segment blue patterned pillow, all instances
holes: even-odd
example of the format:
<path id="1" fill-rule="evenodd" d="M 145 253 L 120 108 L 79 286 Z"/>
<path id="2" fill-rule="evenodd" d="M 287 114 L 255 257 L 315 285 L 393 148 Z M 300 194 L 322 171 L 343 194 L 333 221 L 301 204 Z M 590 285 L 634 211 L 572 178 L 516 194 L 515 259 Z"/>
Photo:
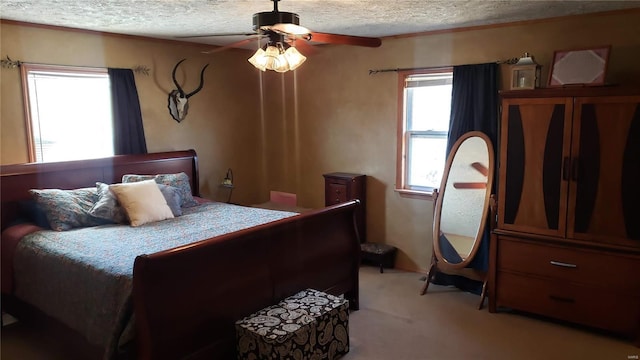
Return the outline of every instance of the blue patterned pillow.
<path id="1" fill-rule="evenodd" d="M 92 216 L 120 224 L 128 223 L 125 210 L 120 206 L 114 193 L 109 189 L 109 185 L 101 182 L 97 182 L 96 185 L 98 195 L 98 199 L 89 212 Z"/>
<path id="2" fill-rule="evenodd" d="M 155 175 L 144 175 L 125 174 L 122 178 L 122 183 L 127 183 L 138 182 L 153 179 L 155 179 Z"/>
<path id="3" fill-rule="evenodd" d="M 157 184 L 159 188 L 174 216 L 174 217 L 182 216 L 181 202 L 182 204 L 182 191 L 175 187 L 161 184 Z"/>
<path id="4" fill-rule="evenodd" d="M 181 207 L 192 207 L 199 204 L 193 198 L 188 175 L 182 172 L 174 174 L 143 175 L 137 175 L 129 174 L 123 175 L 122 180 L 123 183 L 137 182 L 152 179 L 156 180 L 156 183 L 175 187 L 180 189 L 182 197 Z"/>
<path id="5" fill-rule="evenodd" d="M 51 189 L 34 189 L 28 190 L 38 205 L 45 213 L 50 226 L 53 230 L 60 231 L 68 230 L 79 227 L 95 226 L 105 224 L 104 220 L 92 216 L 89 212 L 98 199 L 97 188 L 84 188 L 82 189 L 69 190 Z"/>

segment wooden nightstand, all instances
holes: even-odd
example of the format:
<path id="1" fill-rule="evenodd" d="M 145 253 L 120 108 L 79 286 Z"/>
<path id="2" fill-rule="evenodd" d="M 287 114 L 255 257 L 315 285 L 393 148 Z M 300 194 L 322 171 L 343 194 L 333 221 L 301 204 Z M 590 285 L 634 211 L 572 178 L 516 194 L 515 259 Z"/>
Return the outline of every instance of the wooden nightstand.
<path id="1" fill-rule="evenodd" d="M 361 242 L 366 242 L 366 175 L 358 174 L 336 172 L 323 175 L 325 179 L 325 206 L 333 205 L 356 199 L 360 200 L 361 204 L 356 214 L 358 230 Z"/>

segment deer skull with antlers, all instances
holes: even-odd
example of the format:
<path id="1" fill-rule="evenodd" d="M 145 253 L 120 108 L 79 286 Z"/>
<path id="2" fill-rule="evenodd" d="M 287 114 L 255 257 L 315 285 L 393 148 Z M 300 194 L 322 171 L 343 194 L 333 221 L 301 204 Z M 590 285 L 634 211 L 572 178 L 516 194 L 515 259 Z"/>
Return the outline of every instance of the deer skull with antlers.
<path id="1" fill-rule="evenodd" d="M 174 67 L 172 73 L 172 79 L 177 88 L 169 93 L 168 101 L 168 105 L 171 116 L 178 122 L 181 122 L 186 117 L 188 109 L 188 99 L 197 93 L 203 88 L 204 80 L 204 73 L 209 64 L 206 65 L 202 68 L 200 76 L 200 84 L 195 90 L 189 93 L 185 93 L 176 79 L 176 71 L 179 65 L 187 59 L 181 59 Z"/>

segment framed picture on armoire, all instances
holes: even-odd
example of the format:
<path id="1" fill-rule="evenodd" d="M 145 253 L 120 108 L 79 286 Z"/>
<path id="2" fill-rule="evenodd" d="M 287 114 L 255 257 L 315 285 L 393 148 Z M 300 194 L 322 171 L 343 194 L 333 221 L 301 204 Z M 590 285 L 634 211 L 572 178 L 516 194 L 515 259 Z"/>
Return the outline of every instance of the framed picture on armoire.
<path id="1" fill-rule="evenodd" d="M 593 48 L 583 49 L 554 51 L 553 59 L 548 84 L 549 87 L 577 86 L 597 86 L 605 84 L 605 80 L 608 61 L 610 50 L 610 46 L 602 46 Z"/>

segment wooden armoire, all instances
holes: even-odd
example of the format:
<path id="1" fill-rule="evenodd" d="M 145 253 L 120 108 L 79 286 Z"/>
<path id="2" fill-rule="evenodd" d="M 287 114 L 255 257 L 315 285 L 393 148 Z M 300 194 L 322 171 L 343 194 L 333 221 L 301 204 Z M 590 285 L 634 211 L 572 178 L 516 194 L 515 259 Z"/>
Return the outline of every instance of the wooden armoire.
<path id="1" fill-rule="evenodd" d="M 617 87 L 583 87 L 571 88 L 506 91 L 501 93 L 502 97 L 497 188 L 498 212 L 497 226 L 492 234 L 489 291 L 489 310 L 493 312 L 505 308 L 541 315 L 625 335 L 633 339 L 640 347 L 640 90 Z"/>

